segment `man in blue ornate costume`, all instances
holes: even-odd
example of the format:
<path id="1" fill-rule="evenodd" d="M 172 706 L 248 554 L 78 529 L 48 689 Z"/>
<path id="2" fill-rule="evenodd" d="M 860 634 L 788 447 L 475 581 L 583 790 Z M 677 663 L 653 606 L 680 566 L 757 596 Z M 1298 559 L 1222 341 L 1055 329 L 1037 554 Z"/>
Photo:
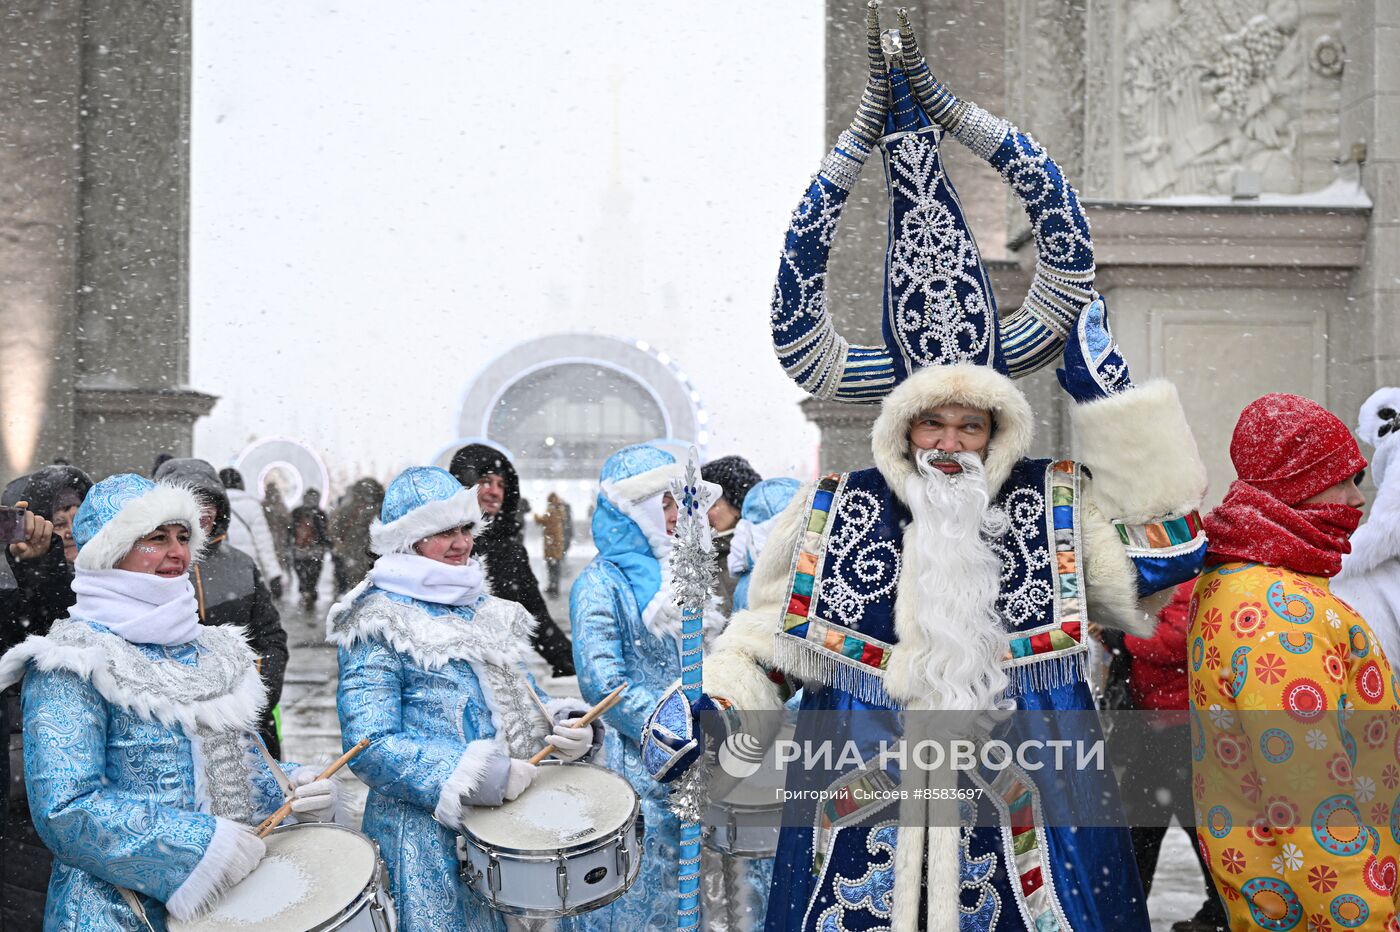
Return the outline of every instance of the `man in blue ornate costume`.
<path id="1" fill-rule="evenodd" d="M 581 573 L 570 591 L 574 658 L 583 699 L 594 704 L 624 682 L 630 687 L 605 718 L 610 728 L 604 742 L 607 766 L 627 779 L 640 796 L 645 828 L 642 870 L 629 892 L 611 905 L 588 915 L 589 929 L 625 931 L 675 928 L 679 821 L 667 808 L 665 789 L 654 781 L 641 761 L 639 744 L 644 722 L 666 689 L 680 676 L 679 640 L 681 619 L 672 592 L 669 559 L 677 509 L 666 490 L 682 470 L 670 454 L 653 446 L 632 445 L 615 453 L 603 464 L 591 531 L 599 554 Z M 706 615 L 706 631 L 724 623 L 717 611 Z"/>
<path id="2" fill-rule="evenodd" d="M 820 787 L 830 795 L 810 820 L 782 831 L 767 919 L 768 931 L 1146 929 L 1148 921 L 1127 830 L 1075 825 L 1065 815 L 1117 808 L 1111 773 L 1032 774 L 1016 764 L 994 772 L 970 770 L 958 778 L 983 794 L 954 808 L 878 792 L 919 774 L 890 768 L 875 746 L 915 727 L 908 712 L 1008 709 L 1090 714 L 1045 720 L 1069 738 L 1097 736 L 1086 673 L 1088 624 L 1151 630 L 1137 600 L 1198 573 L 1205 546 L 1195 515 L 1206 479 L 1173 385 L 1162 381 L 1133 386 L 1094 289 L 1092 244 L 1076 196 L 1035 140 L 950 92 L 931 76 L 902 12 L 899 41 L 888 70 L 873 8 L 868 35 L 872 74 L 858 116 L 826 160 L 794 217 L 778 278 L 772 321 L 775 348 L 789 375 L 818 397 L 882 404 L 871 436 L 875 467 L 823 479 L 803 490 L 779 519 L 752 574 L 748 610 L 736 614 L 705 660 L 705 696 L 700 703 L 771 712 L 782 706 L 774 671 L 803 685 L 802 714 L 829 712 L 820 739 L 860 746 L 862 760 Z M 883 346 L 851 346 L 835 332 L 826 311 L 825 264 L 841 207 L 866 155 L 878 146 L 886 160 L 891 202 Z M 986 273 L 938 154 L 948 133 L 996 166 L 1026 207 L 1040 255 L 1035 279 L 1022 308 L 999 319 Z M 1033 413 L 1012 381 L 1061 355 L 1060 380 L 1070 397 L 1081 462 L 1030 459 Z M 670 702 L 653 715 L 644 747 L 654 772 L 670 778 L 698 754 L 695 712 Z"/>
<path id="3" fill-rule="evenodd" d="M 481 520 L 476 490 L 466 490 L 447 470 L 415 466 L 402 473 L 387 488 L 379 519 L 370 527 L 371 549 L 379 555 L 368 575 L 328 614 L 328 638 L 339 647 L 338 711 L 346 749 L 366 737 L 371 744 L 349 766 L 370 788 L 363 828 L 379 845 L 388 868 L 401 932 L 497 932 L 506 928 L 506 918 L 467 890 L 459 875 L 456 838 L 464 812 L 475 806 L 497 806 L 526 792 L 538 769 L 527 760 L 546 743 L 553 743 L 564 760 L 577 760 L 592 749 L 592 732 L 565 724 L 585 709 L 576 699 L 548 700 L 543 715 L 539 703 L 547 698 L 523 666 L 535 621 L 522 605 L 486 594 L 482 567 L 472 556 L 472 533 Z"/>
<path id="4" fill-rule="evenodd" d="M 73 534 L 78 546 L 70 619 L 56 622 L 46 636 L 32 636 L 0 658 L 0 689 L 23 677 L 25 777 L 36 830 L 55 856 L 45 916 L 45 930 L 165 928 L 166 916 L 188 920 L 213 904 L 224 890 L 253 871 L 265 847 L 251 828 L 280 807 L 285 797 L 256 731 L 266 698 L 254 655 L 238 627 L 202 627 L 187 570 L 203 544 L 199 504 L 190 490 L 123 473 L 92 486 L 74 518 Z M 279 765 L 294 787 L 294 813 L 329 820 L 337 807 L 334 782 L 317 780 L 315 768 Z"/>

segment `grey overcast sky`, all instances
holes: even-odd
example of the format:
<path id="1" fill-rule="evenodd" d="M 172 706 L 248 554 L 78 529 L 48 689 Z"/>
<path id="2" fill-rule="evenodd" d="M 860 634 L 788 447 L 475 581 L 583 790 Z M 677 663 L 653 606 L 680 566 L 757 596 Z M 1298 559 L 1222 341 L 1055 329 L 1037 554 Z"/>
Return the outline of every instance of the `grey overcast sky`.
<path id="1" fill-rule="evenodd" d="M 710 455 L 744 451 L 766 474 L 812 474 L 817 434 L 794 406 L 801 394 L 781 373 L 767 341 L 768 302 L 787 218 L 823 154 L 823 4 L 818 0 L 492 4 L 457 0 L 239 0 L 196 0 L 193 97 L 192 384 L 222 397 L 196 433 L 196 453 L 222 465 L 252 439 L 277 434 L 301 438 L 323 454 L 337 478 L 420 463 L 453 438 L 461 392 L 475 370 L 516 343 L 551 332 L 588 331 L 646 340 L 683 366 L 712 415 Z"/>

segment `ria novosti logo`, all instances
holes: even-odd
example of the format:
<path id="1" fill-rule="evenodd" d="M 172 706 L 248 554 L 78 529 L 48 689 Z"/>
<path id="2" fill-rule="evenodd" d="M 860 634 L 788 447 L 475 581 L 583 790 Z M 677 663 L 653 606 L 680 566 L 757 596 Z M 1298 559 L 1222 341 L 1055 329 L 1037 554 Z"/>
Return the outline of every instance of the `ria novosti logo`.
<path id="1" fill-rule="evenodd" d="M 720 766 L 726 774 L 737 779 L 745 779 L 753 776 L 760 768 L 766 750 L 762 742 L 755 736 L 742 732 L 734 732 L 727 737 L 720 747 L 717 755 Z"/>

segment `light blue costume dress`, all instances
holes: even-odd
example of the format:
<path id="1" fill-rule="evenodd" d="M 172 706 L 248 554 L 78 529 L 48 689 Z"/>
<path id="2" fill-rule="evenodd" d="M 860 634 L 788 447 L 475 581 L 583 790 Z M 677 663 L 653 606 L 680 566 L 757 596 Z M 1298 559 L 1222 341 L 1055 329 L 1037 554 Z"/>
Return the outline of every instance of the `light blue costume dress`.
<path id="1" fill-rule="evenodd" d="M 349 766 L 370 788 L 362 830 L 377 842 L 388 869 L 401 932 L 477 932 L 506 929 L 504 917 L 469 891 L 460 879 L 455 830 L 467 808 L 502 804 L 510 758 L 527 759 L 546 744 L 552 727 L 529 694 L 546 699 L 522 664 L 535 620 L 520 605 L 484 594 L 466 606 L 440 605 L 377 587 L 372 573 L 330 611 L 327 637 L 339 647 L 338 712 L 346 749 L 366 737 L 371 743 Z M 414 467 L 390 484 L 372 536 L 376 551 L 392 552 L 436 532 L 480 520 L 474 495 L 444 470 Z M 577 700 L 550 700 L 546 706 L 557 721 L 584 708 Z"/>
<path id="2" fill-rule="evenodd" d="M 676 922 L 679 823 L 666 807 L 666 789 L 652 779 L 640 759 L 639 742 L 643 724 L 665 690 L 679 679 L 679 615 L 669 595 L 667 560 L 670 544 L 661 519 L 660 499 L 670 479 L 681 472 L 671 455 L 652 446 L 636 445 L 619 450 L 605 462 L 591 529 L 599 555 L 581 572 L 570 593 L 574 657 L 582 696 L 592 705 L 625 682 L 630 688 L 605 718 L 610 727 L 604 741 L 607 766 L 627 779 L 640 796 L 645 829 L 642 871 L 630 891 L 612 905 L 587 915 L 592 929 L 632 932 L 645 929 L 673 929 Z M 707 633 L 723 622 L 718 616 L 707 612 Z"/>
<path id="3" fill-rule="evenodd" d="M 741 518 L 735 530 L 730 553 L 729 572 L 738 579 L 733 600 L 734 613 L 742 610 L 748 606 L 748 589 L 752 571 L 767 539 L 768 534 L 780 515 L 800 489 L 801 483 L 793 478 L 776 478 L 760 481 L 746 495 L 741 507 Z"/>
<path id="4" fill-rule="evenodd" d="M 46 637 L 31 637 L 0 659 L 0 681 L 7 686 L 23 678 L 25 776 L 35 828 L 55 856 L 45 911 L 45 930 L 142 930 L 146 928 L 117 887 L 133 892 L 155 930 L 166 928 L 166 902 L 177 896 L 189 907 L 207 906 L 232 879 L 238 879 L 257 862 L 246 858 L 249 831 L 285 801 L 276 779 L 258 751 L 257 725 L 265 698 L 254 655 L 239 628 L 199 626 L 191 642 L 170 646 L 127 642 L 95 619 L 75 618 L 57 622 Z M 77 514 L 74 533 L 82 548 L 107 549 L 146 512 L 148 522 L 126 539 L 126 547 L 158 525 L 176 519 L 197 524 L 198 506 L 190 493 L 127 474 L 113 477 L 93 487 Z M 233 868 L 241 851 L 247 863 L 242 871 Z"/>

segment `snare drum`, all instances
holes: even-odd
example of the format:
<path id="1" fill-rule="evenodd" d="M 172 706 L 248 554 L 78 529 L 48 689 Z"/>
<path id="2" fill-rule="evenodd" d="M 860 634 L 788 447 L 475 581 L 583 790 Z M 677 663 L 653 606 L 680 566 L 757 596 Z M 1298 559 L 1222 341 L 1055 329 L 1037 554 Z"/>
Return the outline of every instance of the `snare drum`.
<path id="1" fill-rule="evenodd" d="M 773 858 L 776 854 L 784 810 L 783 793 L 786 783 L 786 765 L 778 761 L 777 748 L 781 742 L 791 742 L 795 733 L 795 725 L 789 722 L 784 724 L 766 748 L 759 766 L 754 773 L 742 780 L 717 782 L 719 797 L 711 801 L 704 818 L 703 837 L 705 846 L 731 856 L 752 859 Z"/>
<path id="2" fill-rule="evenodd" d="M 723 799 L 711 802 L 705 815 L 704 844 L 709 848 L 740 858 L 775 858 L 782 823 L 783 803 L 780 794 L 782 787 L 766 786 L 758 781 L 739 782 Z"/>
<path id="3" fill-rule="evenodd" d="M 464 813 L 462 834 L 457 838 L 462 880 L 476 895 L 501 913 L 532 918 L 557 918 L 576 915 L 605 906 L 625 893 L 640 872 L 642 823 L 637 795 L 625 779 L 612 772 L 590 764 L 542 764 L 534 782 L 521 796 L 498 807 L 478 807 Z"/>
<path id="4" fill-rule="evenodd" d="M 225 893 L 211 910 L 193 922 L 167 921 L 171 932 L 384 932 L 397 930 L 397 917 L 388 889 L 387 875 L 376 844 L 362 833 L 329 823 L 305 823 L 280 826 L 266 837 L 267 854 L 252 873 Z"/>

